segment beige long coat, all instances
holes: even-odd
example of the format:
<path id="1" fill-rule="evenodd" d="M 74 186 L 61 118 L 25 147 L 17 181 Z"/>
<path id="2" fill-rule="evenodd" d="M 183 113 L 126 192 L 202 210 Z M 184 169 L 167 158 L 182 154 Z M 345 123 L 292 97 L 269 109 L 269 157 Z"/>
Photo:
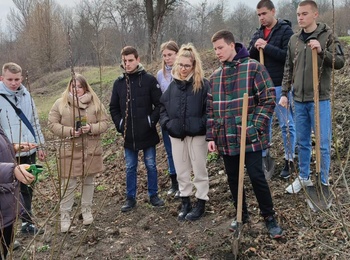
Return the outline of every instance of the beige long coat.
<path id="1" fill-rule="evenodd" d="M 103 164 L 101 140 L 100 134 L 106 131 L 108 118 L 104 108 L 101 111 L 100 115 L 96 115 L 96 110 L 94 105 L 91 101 L 92 97 L 88 91 L 85 95 L 79 98 L 79 109 L 75 106 L 73 111 L 73 98 L 71 95 L 68 100 L 70 104 L 63 107 L 59 105 L 63 102 L 61 97 L 54 104 L 49 114 L 48 123 L 49 129 L 60 138 L 60 142 L 55 149 L 58 153 L 59 165 L 59 177 L 64 178 L 91 175 L 99 173 L 104 170 Z M 85 117 L 87 122 L 91 127 L 90 133 L 84 134 L 77 138 L 71 137 L 71 130 L 79 119 L 80 114 L 80 120 Z"/>

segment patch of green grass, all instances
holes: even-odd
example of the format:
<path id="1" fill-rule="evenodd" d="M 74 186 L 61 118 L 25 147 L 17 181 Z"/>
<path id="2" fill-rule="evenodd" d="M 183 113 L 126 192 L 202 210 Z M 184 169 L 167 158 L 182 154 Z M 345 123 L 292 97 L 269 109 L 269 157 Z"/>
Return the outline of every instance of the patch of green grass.
<path id="1" fill-rule="evenodd" d="M 350 36 L 343 36 L 338 38 L 340 39 L 340 40 L 345 42 L 345 43 L 349 45 L 350 43 Z"/>
<path id="2" fill-rule="evenodd" d="M 50 246 L 48 245 L 44 245 L 42 246 L 41 246 L 37 248 L 37 252 L 45 252 L 49 250 L 50 248 Z"/>
<path id="3" fill-rule="evenodd" d="M 96 188 L 97 191 L 104 191 L 108 188 L 104 185 L 98 185 Z"/>
<path id="4" fill-rule="evenodd" d="M 210 152 L 209 154 L 208 152 L 207 158 L 207 162 L 209 163 L 215 161 L 217 161 L 219 158 L 219 154 L 215 152 Z"/>

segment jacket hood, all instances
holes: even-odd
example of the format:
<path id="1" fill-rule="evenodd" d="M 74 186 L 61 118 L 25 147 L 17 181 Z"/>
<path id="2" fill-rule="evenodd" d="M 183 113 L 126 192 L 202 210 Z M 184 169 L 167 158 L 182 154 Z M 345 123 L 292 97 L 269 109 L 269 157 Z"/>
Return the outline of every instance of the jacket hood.
<path id="1" fill-rule="evenodd" d="M 320 22 L 318 22 L 317 25 L 317 27 L 313 33 L 309 36 L 307 40 L 314 39 L 315 39 L 319 36 L 318 35 L 322 33 L 330 30 L 330 28 L 327 24 Z M 301 29 L 298 33 L 298 37 L 300 36 L 303 31 L 303 29 Z"/>
<path id="2" fill-rule="evenodd" d="M 142 64 L 140 62 L 137 67 L 133 72 L 129 73 L 126 72 L 123 64 L 120 65 L 120 67 L 124 70 L 123 74 L 129 74 L 127 75 L 139 73 L 140 72 L 145 71 L 145 70 Z"/>
<path id="3" fill-rule="evenodd" d="M 236 43 L 235 45 L 235 49 L 237 53 L 233 60 L 237 60 L 249 57 L 249 53 L 245 47 L 240 43 Z"/>
<path id="4" fill-rule="evenodd" d="M 0 94 L 10 95 L 14 95 L 23 94 L 23 93 L 25 89 L 24 85 L 21 84 L 18 90 L 14 91 L 13 91 L 6 87 L 6 86 L 1 80 L 0 83 Z"/>

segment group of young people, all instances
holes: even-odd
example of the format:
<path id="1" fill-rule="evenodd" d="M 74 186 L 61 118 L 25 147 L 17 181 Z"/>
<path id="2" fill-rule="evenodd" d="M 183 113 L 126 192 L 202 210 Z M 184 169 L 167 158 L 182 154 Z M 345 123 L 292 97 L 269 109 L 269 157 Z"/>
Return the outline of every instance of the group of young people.
<path id="1" fill-rule="evenodd" d="M 192 44 L 185 44 L 180 47 L 172 40 L 161 44 L 162 68 L 155 77 L 147 72 L 142 65 L 137 50 L 131 46 L 124 47 L 121 51 L 123 73 L 114 83 L 109 106 L 110 114 L 117 130 L 124 140 L 124 155 L 126 166 L 126 199 L 121 208 L 122 213 L 134 209 L 137 203 L 137 171 L 139 151 L 143 150 L 143 157 L 147 172 L 149 203 L 156 207 L 164 206 L 164 202 L 158 195 L 158 174 L 156 164 L 156 146 L 160 141 L 156 126 L 159 121 L 167 155 L 171 185 L 168 195 L 181 199 L 182 205 L 177 219 L 193 221 L 200 219 L 204 214 L 209 191 L 209 180 L 206 162 L 208 152 L 217 152 L 222 156 L 234 205 L 237 207 L 243 97 L 244 93 L 248 93 L 248 109 L 246 139 L 245 164 L 263 218 L 271 238 L 280 238 L 284 232 L 277 223 L 270 190 L 264 173 L 263 162 L 264 150 L 268 149 L 271 138 L 271 119 L 275 111 L 282 133 L 285 155 L 285 164 L 280 176 L 287 179 L 296 168 L 295 155 L 296 143 L 298 148 L 299 175 L 285 190 L 290 193 L 297 193 L 305 186 L 313 185 L 310 176 L 311 134 L 315 124 L 314 117 L 313 83 L 310 76 L 312 68 L 311 49 L 316 49 L 318 55 L 321 131 L 321 163 L 320 184 L 329 188 L 330 149 L 332 132 L 330 97 L 330 76 L 332 68 L 339 69 L 344 66 L 344 56 L 338 39 L 326 24 L 317 21 L 318 11 L 316 3 L 310 0 L 300 2 L 297 9 L 297 18 L 301 30 L 294 35 L 289 22 L 275 17 L 275 8 L 271 0 L 261 0 L 257 5 L 257 12 L 261 26 L 253 36 L 248 48 L 235 41 L 233 34 L 226 30 L 217 31 L 211 39 L 215 53 L 222 65 L 212 73 L 209 80 L 205 79 L 199 52 Z M 106 110 L 91 87 L 82 75 L 76 75 L 69 83 L 61 98 L 56 101 L 49 114 L 48 128 L 63 141 L 57 152 L 61 192 L 60 211 L 62 232 L 68 232 L 71 227 L 71 211 L 79 178 L 82 184 L 81 210 L 84 225 L 93 223 L 92 204 L 95 174 L 103 172 L 102 152 L 100 134 L 106 131 L 108 118 Z M 17 64 L 4 64 L 0 86 L 1 94 L 1 139 L 0 186 L 4 187 L 10 183 L 14 183 L 12 190 L 18 190 L 18 179 L 28 190 L 28 184 L 34 179 L 25 169 L 26 164 L 35 163 L 35 152 L 38 151 L 39 159 L 45 159 L 45 154 L 38 145 L 44 142 L 34 105 L 29 93 L 21 83 L 22 79 L 21 70 Z M 8 214 L 2 206 L 0 216 L 2 252 L 5 257 L 11 241 L 15 213 Z M 31 208 L 24 198 L 25 217 L 22 232 L 40 232 L 30 219 Z M 1 201 L 11 201 L 7 210 L 14 212 L 19 192 L 7 193 L 1 189 Z M 35 127 L 33 132 L 17 115 L 10 102 L 22 109 Z M 242 219 L 244 224 L 250 220 L 244 189 Z M 233 231 L 237 229 L 237 222 L 234 218 L 229 228 Z M 196 203 L 190 203 L 194 186 Z M 264 56 L 264 65 L 259 62 L 261 49 Z M 30 109 L 20 102 L 25 99 L 29 103 Z M 24 154 L 29 160 L 23 160 Z"/>

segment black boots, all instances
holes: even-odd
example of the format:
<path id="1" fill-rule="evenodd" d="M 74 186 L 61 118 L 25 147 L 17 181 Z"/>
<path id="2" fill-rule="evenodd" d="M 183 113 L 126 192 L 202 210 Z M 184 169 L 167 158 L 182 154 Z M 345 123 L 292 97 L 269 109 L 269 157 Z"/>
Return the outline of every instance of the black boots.
<path id="1" fill-rule="evenodd" d="M 179 198 L 180 196 L 179 188 L 178 185 L 177 176 L 176 174 L 172 174 L 171 176 L 170 174 L 171 182 L 171 186 L 168 192 L 167 191 L 167 195 L 174 195 L 175 198 Z"/>
<path id="2" fill-rule="evenodd" d="M 195 207 L 186 215 L 185 219 L 191 221 L 199 220 L 204 214 L 205 210 L 205 205 L 206 201 L 205 200 L 197 199 L 197 202 Z"/>
<path id="3" fill-rule="evenodd" d="M 291 173 L 292 173 L 296 170 L 295 169 L 293 161 L 285 160 L 285 164 L 284 167 L 281 172 L 280 175 L 281 178 L 288 179 L 290 177 Z"/>
<path id="4" fill-rule="evenodd" d="M 178 220 L 185 220 L 186 215 L 190 212 L 192 208 L 190 198 L 188 197 L 181 197 L 182 201 L 182 206 L 179 214 L 178 215 Z"/>

